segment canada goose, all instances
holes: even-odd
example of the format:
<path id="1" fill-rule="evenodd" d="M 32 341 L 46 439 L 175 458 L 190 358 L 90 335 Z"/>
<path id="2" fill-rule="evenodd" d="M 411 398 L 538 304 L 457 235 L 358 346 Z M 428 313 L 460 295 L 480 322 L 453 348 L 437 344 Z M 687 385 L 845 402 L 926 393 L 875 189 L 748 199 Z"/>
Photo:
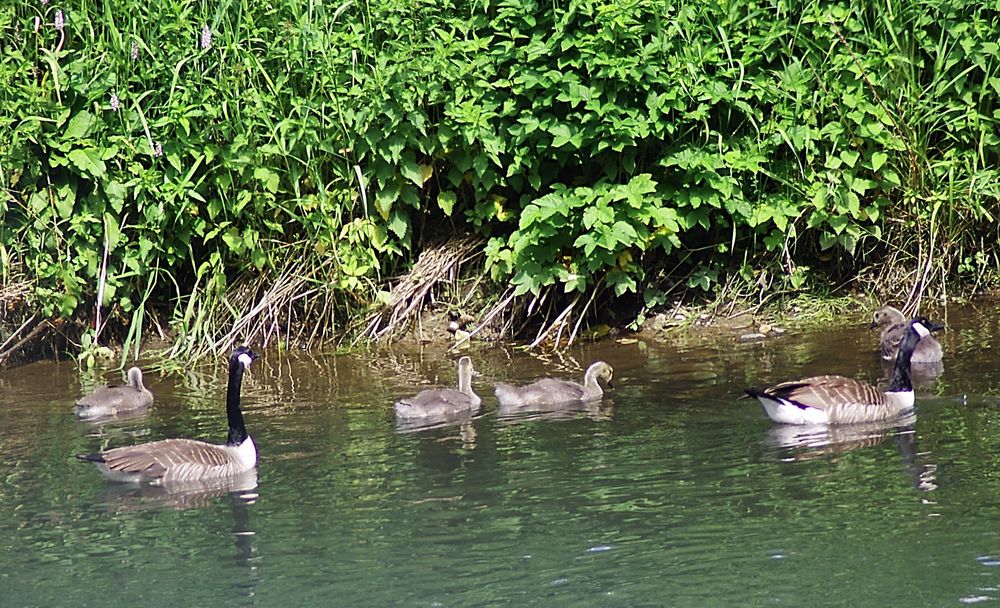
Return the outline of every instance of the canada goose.
<path id="1" fill-rule="evenodd" d="M 873 320 L 869 329 L 883 328 L 880 335 L 880 348 L 882 359 L 890 361 L 895 358 L 906 327 L 906 320 L 902 312 L 895 308 L 887 305 L 880 308 L 873 313 Z M 942 349 L 940 343 L 932 336 L 927 336 L 919 341 L 915 349 L 911 360 L 912 364 L 938 363 L 942 358 Z"/>
<path id="2" fill-rule="evenodd" d="M 187 439 L 167 439 L 139 445 L 116 448 L 97 454 L 78 455 L 78 459 L 94 462 L 104 474 L 114 481 L 143 482 L 154 484 L 165 484 L 173 482 L 186 482 L 241 474 L 255 467 L 257 460 L 257 452 L 253 440 L 248 436 L 240 406 L 240 394 L 244 370 L 259 356 L 245 346 L 239 346 L 230 356 L 227 395 L 228 438 L 225 444 L 220 445 Z"/>
<path id="3" fill-rule="evenodd" d="M 75 411 L 76 415 L 82 418 L 93 418 L 110 417 L 126 413 L 136 412 L 148 408 L 154 399 L 152 393 L 144 386 L 142 372 L 138 367 L 132 367 L 127 371 L 128 385 L 110 385 L 98 387 L 94 392 L 76 402 Z"/>
<path id="4" fill-rule="evenodd" d="M 598 380 L 603 380 L 609 387 L 613 387 L 611 383 L 614 369 L 605 361 L 598 361 L 591 364 L 586 371 L 583 385 L 570 381 L 545 378 L 524 386 L 518 387 L 502 383 L 495 384 L 495 393 L 502 407 L 525 407 L 564 403 L 583 402 L 599 399 L 603 396 L 603 390 Z"/>
<path id="5" fill-rule="evenodd" d="M 399 400 L 394 405 L 397 418 L 442 418 L 451 415 L 478 409 L 481 403 L 481 398 L 472 391 L 471 380 L 473 373 L 473 366 L 470 357 L 464 356 L 459 359 L 457 366 L 458 376 L 458 389 L 429 389 L 421 391 L 417 395 Z"/>
<path id="6" fill-rule="evenodd" d="M 878 421 L 895 417 L 912 409 L 914 398 L 911 380 L 910 359 L 919 340 L 944 327 L 921 316 L 907 323 L 888 390 L 884 393 L 874 386 L 841 376 L 826 375 L 785 382 L 763 390 L 746 389 L 747 395 L 758 399 L 771 419 L 776 422 L 790 424 L 847 424 Z"/>

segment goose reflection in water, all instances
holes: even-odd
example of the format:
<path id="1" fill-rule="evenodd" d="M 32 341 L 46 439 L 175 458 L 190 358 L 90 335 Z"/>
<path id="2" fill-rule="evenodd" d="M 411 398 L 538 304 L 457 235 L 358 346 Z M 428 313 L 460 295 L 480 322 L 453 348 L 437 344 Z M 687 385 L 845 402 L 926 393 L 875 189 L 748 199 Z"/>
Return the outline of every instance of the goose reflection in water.
<path id="1" fill-rule="evenodd" d="M 105 496 L 109 510 L 118 511 L 165 508 L 179 510 L 205 507 L 211 505 L 219 497 L 228 494 L 235 500 L 247 505 L 255 503 L 257 498 L 257 472 L 255 468 L 238 475 L 232 476 L 168 483 L 160 485 L 115 483 L 106 485 Z"/>
<path id="2" fill-rule="evenodd" d="M 906 471 L 916 489 L 927 492 L 937 489 L 935 474 L 937 465 L 920 463 L 920 457 L 925 455 L 918 452 L 915 428 L 916 416 L 912 413 L 901 418 L 871 423 L 847 425 L 776 425 L 767 430 L 763 443 L 766 447 L 781 450 L 783 461 L 803 461 L 837 456 L 857 449 L 875 446 L 894 436 Z"/>
<path id="3" fill-rule="evenodd" d="M 437 441 L 459 440 L 465 449 L 474 449 L 477 441 L 477 432 L 473 423 L 474 417 L 470 412 L 458 414 L 431 418 L 424 418 L 413 420 L 397 420 L 396 431 L 402 434 L 421 433 L 421 432 L 458 427 L 458 435 L 440 437 Z"/>
<path id="4" fill-rule="evenodd" d="M 613 419 L 614 409 L 613 399 L 605 398 L 597 401 L 566 403 L 518 405 L 500 405 L 497 411 L 499 421 L 506 424 L 515 424 L 528 421 L 545 420 L 555 421 L 588 418 L 594 421 L 605 421 Z"/>

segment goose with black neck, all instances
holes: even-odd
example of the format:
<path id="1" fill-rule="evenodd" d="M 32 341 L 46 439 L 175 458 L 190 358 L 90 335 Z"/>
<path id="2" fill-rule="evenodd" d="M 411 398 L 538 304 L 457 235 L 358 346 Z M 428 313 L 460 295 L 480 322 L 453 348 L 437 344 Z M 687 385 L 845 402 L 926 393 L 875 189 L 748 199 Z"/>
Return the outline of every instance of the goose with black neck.
<path id="1" fill-rule="evenodd" d="M 162 484 L 193 481 L 237 475 L 253 469 L 257 462 L 256 446 L 248 434 L 241 409 L 241 386 L 244 372 L 258 356 L 246 346 L 240 346 L 230 355 L 226 405 L 228 428 L 227 442 L 221 445 L 181 438 L 166 439 L 144 444 L 115 448 L 101 453 L 78 455 L 79 459 L 96 463 L 99 469 L 112 480 L 137 483 Z"/>
<path id="2" fill-rule="evenodd" d="M 920 339 L 944 327 L 924 317 L 918 317 L 907 323 L 896 359 L 889 387 L 884 392 L 869 384 L 839 375 L 825 375 L 784 382 L 765 389 L 747 389 L 746 394 L 757 399 L 774 422 L 789 424 L 848 424 L 872 422 L 898 417 L 913 409 L 914 399 L 910 364 L 913 353 Z"/>

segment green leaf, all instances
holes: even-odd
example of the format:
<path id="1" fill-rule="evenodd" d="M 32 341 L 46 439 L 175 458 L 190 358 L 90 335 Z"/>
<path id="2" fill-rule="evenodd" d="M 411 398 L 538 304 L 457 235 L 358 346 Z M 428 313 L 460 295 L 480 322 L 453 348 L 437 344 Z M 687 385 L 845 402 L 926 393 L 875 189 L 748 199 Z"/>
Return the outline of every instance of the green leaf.
<path id="1" fill-rule="evenodd" d="M 849 167 L 854 167 L 859 157 L 860 156 L 858 152 L 850 150 L 842 150 L 839 156 Z"/>
<path id="2" fill-rule="evenodd" d="M 116 247 L 120 240 L 121 233 L 117 219 L 109 213 L 105 213 L 103 218 L 105 230 L 105 235 L 109 245 L 109 248 L 112 250 Z"/>
<path id="3" fill-rule="evenodd" d="M 62 135 L 67 139 L 81 139 L 87 136 L 92 127 L 95 122 L 95 116 L 86 110 L 82 110 L 71 117 Z"/>
<path id="4" fill-rule="evenodd" d="M 437 202 L 439 206 L 446 215 L 450 217 L 457 200 L 457 195 L 453 192 L 447 191 L 443 191 L 438 194 Z"/>
<path id="5" fill-rule="evenodd" d="M 277 193 L 279 185 L 280 176 L 275 172 L 265 167 L 256 167 L 253 172 L 254 178 L 260 181 L 265 190 L 273 194 Z"/>
<path id="6" fill-rule="evenodd" d="M 872 170 L 876 172 L 880 170 L 883 165 L 885 164 L 888 159 L 888 155 L 883 152 L 874 152 L 871 158 Z"/>
<path id="7" fill-rule="evenodd" d="M 235 227 L 230 227 L 222 236 L 222 238 L 225 243 L 233 253 L 237 254 L 241 253 L 245 245 L 242 237 Z"/>
<path id="8" fill-rule="evenodd" d="M 407 216 L 401 213 L 397 210 L 394 210 L 391 214 L 388 220 L 388 229 L 400 239 L 404 239 L 408 233 L 409 223 Z"/>
<path id="9" fill-rule="evenodd" d="M 416 161 L 414 152 L 411 150 L 406 150 L 401 156 L 399 165 L 402 175 L 418 187 L 423 187 L 423 174 L 418 163 Z"/>

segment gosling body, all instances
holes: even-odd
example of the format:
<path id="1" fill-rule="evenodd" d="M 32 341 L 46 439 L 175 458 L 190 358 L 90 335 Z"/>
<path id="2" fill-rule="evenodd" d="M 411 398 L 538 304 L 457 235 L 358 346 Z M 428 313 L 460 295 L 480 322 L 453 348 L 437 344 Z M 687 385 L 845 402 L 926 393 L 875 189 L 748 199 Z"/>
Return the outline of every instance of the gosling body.
<path id="1" fill-rule="evenodd" d="M 565 404 L 593 401 L 603 397 L 604 391 L 600 383 L 603 380 L 610 388 L 613 375 L 613 368 L 605 361 L 597 361 L 590 365 L 586 371 L 583 384 L 572 381 L 544 378 L 520 387 L 504 383 L 495 384 L 495 394 L 502 408 L 526 408 L 550 405 Z"/>
<path id="2" fill-rule="evenodd" d="M 465 356 L 460 358 L 457 365 L 458 379 L 458 388 L 430 389 L 424 390 L 413 396 L 401 399 L 394 404 L 396 416 L 401 419 L 442 418 L 468 412 L 475 412 L 481 404 L 481 398 L 472 390 L 471 381 L 473 370 L 471 358 Z"/>
<path id="3" fill-rule="evenodd" d="M 87 419 L 111 417 L 144 411 L 153 403 L 153 394 L 145 387 L 141 370 L 137 367 L 132 367 L 127 372 L 128 384 L 124 385 L 110 385 L 98 387 L 93 393 L 82 398 L 76 402 L 74 410 L 78 417 Z"/>

